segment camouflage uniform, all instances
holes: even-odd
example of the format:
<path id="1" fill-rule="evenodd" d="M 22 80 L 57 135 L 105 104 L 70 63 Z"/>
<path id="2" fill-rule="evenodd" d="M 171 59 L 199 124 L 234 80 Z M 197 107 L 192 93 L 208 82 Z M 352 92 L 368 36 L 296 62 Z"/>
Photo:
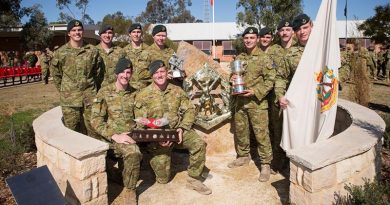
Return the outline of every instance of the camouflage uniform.
<path id="1" fill-rule="evenodd" d="M 281 169 L 288 161 L 285 152 L 281 149 L 280 144 L 282 135 L 283 125 L 283 117 L 282 112 L 279 107 L 278 101 L 279 97 L 282 97 L 284 93 L 276 93 L 281 90 L 276 90 L 275 87 L 279 87 L 276 80 L 274 87 L 268 96 L 269 98 L 269 113 L 270 133 L 273 152 L 273 166 Z M 285 56 L 289 49 L 284 49 L 280 44 L 274 44 L 269 48 L 268 53 L 270 57 L 273 61 L 275 65 L 276 73 L 282 73 L 285 71 L 286 63 Z M 281 76 L 280 74 L 276 76 Z"/>
<path id="2" fill-rule="evenodd" d="M 40 63 L 42 70 L 42 76 L 46 84 L 48 83 L 48 79 L 50 75 L 50 69 L 49 71 L 50 66 L 50 62 L 52 58 L 53 54 L 52 52 L 45 53 L 43 52 L 40 57 Z"/>
<path id="3" fill-rule="evenodd" d="M 130 85 L 136 89 L 140 89 L 145 87 L 149 84 L 151 83 L 151 77 L 148 70 L 148 66 L 150 62 L 149 62 L 147 53 L 142 51 L 147 50 L 148 46 L 144 43 L 142 43 L 140 48 L 137 49 L 132 47 L 131 43 L 122 49 L 124 50 L 124 51 L 127 58 L 131 60 L 133 64 L 133 72 L 132 76 L 130 80 Z"/>
<path id="4" fill-rule="evenodd" d="M 252 127 L 258 144 L 257 149 L 262 164 L 270 164 L 272 159 L 272 149 L 269 136 L 268 123 L 268 102 L 266 97 L 273 87 L 276 73 L 275 69 L 274 69 L 272 60 L 265 54 L 261 52 L 259 48 L 255 48 L 250 55 L 243 53 L 237 56 L 236 60 L 240 60 L 246 63 L 244 67 L 243 80 L 246 84 L 247 89 L 250 89 L 254 91 L 254 96 L 249 97 L 235 96 L 235 100 L 233 112 L 234 112 L 235 140 L 235 146 L 237 157 L 248 157 L 250 150 L 250 124 Z"/>
<path id="5" fill-rule="evenodd" d="M 93 45 L 85 44 L 80 48 L 72 48 L 69 43 L 67 43 L 54 52 L 50 67 L 50 71 L 53 77 L 54 84 L 60 93 L 60 104 L 62 109 L 64 125 L 69 128 L 82 133 L 84 128 L 90 136 L 94 135 L 89 123 L 90 115 L 91 103 L 97 92 L 97 90 L 101 83 L 104 74 L 100 66 L 102 61 L 97 50 Z"/>
<path id="6" fill-rule="evenodd" d="M 340 54 L 341 66 L 339 69 L 339 80 L 340 84 L 344 83 L 345 82 L 350 78 L 351 68 L 350 57 L 351 59 L 351 53 L 348 51 L 341 51 Z"/>
<path id="7" fill-rule="evenodd" d="M 184 91 L 179 87 L 169 83 L 164 91 L 160 91 L 153 83 L 139 92 L 136 97 L 135 113 L 135 117 L 160 118 L 165 117 L 169 120 L 169 124 L 165 128 L 173 129 L 182 128 L 184 132 L 183 135 L 183 142 L 180 144 L 175 144 L 174 147 L 180 149 L 185 149 L 189 150 L 189 165 L 187 170 L 190 177 L 197 178 L 201 175 L 205 165 L 206 144 L 200 136 L 191 128 L 195 119 L 195 110 L 193 105 Z M 165 171 L 167 179 L 168 181 L 170 174 L 170 167 L 171 155 L 165 155 L 158 159 L 152 158 L 151 163 L 152 167 L 156 172 Z"/>
<path id="8" fill-rule="evenodd" d="M 385 50 L 381 50 L 377 55 L 377 66 L 378 64 L 377 72 L 377 76 L 381 76 L 380 75 L 384 76 L 385 74 L 384 69 L 385 71 L 384 67 L 386 66 L 385 63 L 385 57 L 386 53 Z"/>
<path id="9" fill-rule="evenodd" d="M 367 65 L 369 73 L 372 78 L 375 78 L 377 67 L 377 59 L 376 55 L 374 51 L 368 51 L 367 54 L 366 59 L 367 57 Z"/>
<path id="10" fill-rule="evenodd" d="M 125 56 L 125 54 L 121 48 L 116 46 L 111 47 L 107 53 L 102 47 L 99 43 L 96 47 L 103 61 L 102 62 L 102 66 L 101 66 L 104 71 L 104 79 L 102 83 L 101 87 L 103 87 L 107 85 L 116 81 L 116 76 L 115 78 L 114 72 L 116 64 L 118 61 L 118 59 Z"/>

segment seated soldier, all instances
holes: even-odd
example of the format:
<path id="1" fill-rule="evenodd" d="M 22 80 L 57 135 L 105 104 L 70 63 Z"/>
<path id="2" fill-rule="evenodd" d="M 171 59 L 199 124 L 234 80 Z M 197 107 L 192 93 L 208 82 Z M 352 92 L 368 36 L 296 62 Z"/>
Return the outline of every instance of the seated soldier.
<path id="1" fill-rule="evenodd" d="M 142 155 L 139 147 L 134 140 L 130 137 L 128 135 L 135 126 L 133 112 L 135 91 L 129 85 L 129 81 L 132 74 L 132 62 L 125 58 L 120 58 L 117 63 L 114 71 L 116 77 L 116 81 L 100 89 L 94 101 L 92 108 L 91 123 L 94 130 L 102 136 L 101 140 L 108 142 L 110 144 L 110 148 L 108 152 L 108 157 L 113 156 L 121 159 L 118 162 L 122 172 L 123 183 L 125 188 L 123 200 L 124 200 L 123 204 L 136 204 L 136 185 L 139 178 L 140 168 L 140 162 L 142 158 Z M 164 149 L 159 149 L 160 153 L 156 153 L 151 150 L 151 155 L 158 159 L 158 154 L 164 154 Z M 166 152 L 170 152 L 169 148 L 165 148 Z M 165 176 L 160 178 L 166 178 Z"/>
<path id="2" fill-rule="evenodd" d="M 140 90 L 136 97 L 134 112 L 136 118 L 152 118 L 156 119 L 161 118 L 165 118 L 168 120 L 168 124 L 161 128 L 176 129 L 179 134 L 180 140 L 178 144 L 174 144 L 173 148 L 183 149 L 187 149 L 189 152 L 188 178 L 186 187 L 199 193 L 206 195 L 211 194 L 212 190 L 202 183 L 204 179 L 202 175 L 205 168 L 205 164 L 206 144 L 202 138 L 191 128 L 195 120 L 195 111 L 193 105 L 184 91 L 179 87 L 168 82 L 168 71 L 166 66 L 162 60 L 154 60 L 149 66 L 149 71 L 152 78 L 152 84 Z M 169 180 L 170 174 L 170 155 L 167 156 L 168 163 L 165 170 L 167 178 L 164 180 Z M 167 142 L 168 147 L 172 145 L 172 142 Z M 152 165 L 153 156 L 151 163 Z"/>

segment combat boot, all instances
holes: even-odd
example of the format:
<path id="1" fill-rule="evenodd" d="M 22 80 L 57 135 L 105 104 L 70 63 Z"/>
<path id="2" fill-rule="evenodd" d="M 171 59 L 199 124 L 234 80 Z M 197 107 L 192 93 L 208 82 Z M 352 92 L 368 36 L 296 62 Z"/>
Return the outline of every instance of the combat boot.
<path id="1" fill-rule="evenodd" d="M 208 195 L 212 193 L 211 189 L 209 188 L 205 185 L 199 180 L 191 177 L 188 177 L 187 181 L 186 188 L 197 191 L 199 193 L 204 195 Z"/>
<path id="2" fill-rule="evenodd" d="M 250 161 L 250 156 L 247 156 L 243 157 L 239 157 L 228 164 L 227 166 L 230 168 L 240 167 L 241 166 L 248 165 Z"/>
<path id="3" fill-rule="evenodd" d="M 269 164 L 262 164 L 261 166 L 261 170 L 260 175 L 258 180 L 261 182 L 265 182 L 269 180 L 270 178 L 271 171 L 270 166 Z"/>
<path id="4" fill-rule="evenodd" d="M 137 205 L 136 192 L 135 190 L 131 190 L 131 189 L 124 188 L 123 199 L 123 204 L 126 205 Z"/>

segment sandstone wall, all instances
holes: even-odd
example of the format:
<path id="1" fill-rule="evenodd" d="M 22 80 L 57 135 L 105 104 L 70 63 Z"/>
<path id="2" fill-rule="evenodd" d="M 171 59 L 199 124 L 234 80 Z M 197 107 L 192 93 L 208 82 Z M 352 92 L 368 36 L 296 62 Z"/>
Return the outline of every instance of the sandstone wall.
<path id="1" fill-rule="evenodd" d="M 108 148 L 108 144 L 65 128 L 61 120 L 62 115 L 60 107 L 56 107 L 34 120 L 33 125 L 35 133 L 35 139 L 37 150 L 37 167 L 47 165 L 62 192 L 69 204 L 102 205 L 108 204 L 107 191 L 107 175 L 105 171 L 105 158 Z"/>

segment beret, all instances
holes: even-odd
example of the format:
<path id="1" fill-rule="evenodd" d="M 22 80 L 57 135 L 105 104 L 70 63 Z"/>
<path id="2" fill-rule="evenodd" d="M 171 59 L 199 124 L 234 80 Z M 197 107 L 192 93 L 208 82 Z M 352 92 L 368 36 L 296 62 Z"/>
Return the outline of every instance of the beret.
<path id="1" fill-rule="evenodd" d="M 154 27 L 152 31 L 152 36 L 155 36 L 157 33 L 162 32 L 167 32 L 167 30 L 165 26 L 163 25 L 158 25 L 154 26 Z"/>
<path id="2" fill-rule="evenodd" d="M 112 26 L 110 25 L 105 24 L 101 26 L 99 30 L 99 35 L 101 35 L 101 34 L 106 32 L 108 30 L 114 30 Z"/>
<path id="3" fill-rule="evenodd" d="M 67 32 L 71 32 L 69 31 L 74 27 L 81 26 L 83 28 L 82 22 L 78 20 L 71 20 L 67 25 Z"/>
<path id="4" fill-rule="evenodd" d="M 124 71 L 125 69 L 130 68 L 132 69 L 132 62 L 128 59 L 123 57 L 119 59 L 116 65 L 114 72 L 116 74 L 118 74 Z"/>
<path id="5" fill-rule="evenodd" d="M 162 60 L 156 60 L 152 62 L 149 66 L 149 73 L 152 75 L 160 68 L 166 65 L 164 63 Z"/>
<path id="6" fill-rule="evenodd" d="M 247 34 L 257 34 L 258 36 L 258 29 L 254 27 L 250 27 L 246 28 L 242 34 L 242 38 L 243 37 Z"/>
<path id="7" fill-rule="evenodd" d="M 136 29 L 138 29 L 142 30 L 142 28 L 141 24 L 137 23 L 132 24 L 129 28 L 128 31 L 128 33 L 129 33 Z"/>
<path id="8" fill-rule="evenodd" d="M 284 27 L 293 27 L 293 25 L 291 21 L 284 19 L 280 21 L 277 27 L 277 31 L 278 30 Z"/>
<path id="9" fill-rule="evenodd" d="M 263 36 L 267 34 L 271 34 L 272 36 L 272 32 L 271 29 L 267 28 L 269 27 L 265 27 L 261 29 L 260 28 L 259 36 Z"/>
<path id="10" fill-rule="evenodd" d="M 293 21 L 293 28 L 294 30 L 298 30 L 301 26 L 309 22 L 310 22 L 310 17 L 309 17 L 305 14 L 301 14 L 296 17 L 295 18 Z"/>

